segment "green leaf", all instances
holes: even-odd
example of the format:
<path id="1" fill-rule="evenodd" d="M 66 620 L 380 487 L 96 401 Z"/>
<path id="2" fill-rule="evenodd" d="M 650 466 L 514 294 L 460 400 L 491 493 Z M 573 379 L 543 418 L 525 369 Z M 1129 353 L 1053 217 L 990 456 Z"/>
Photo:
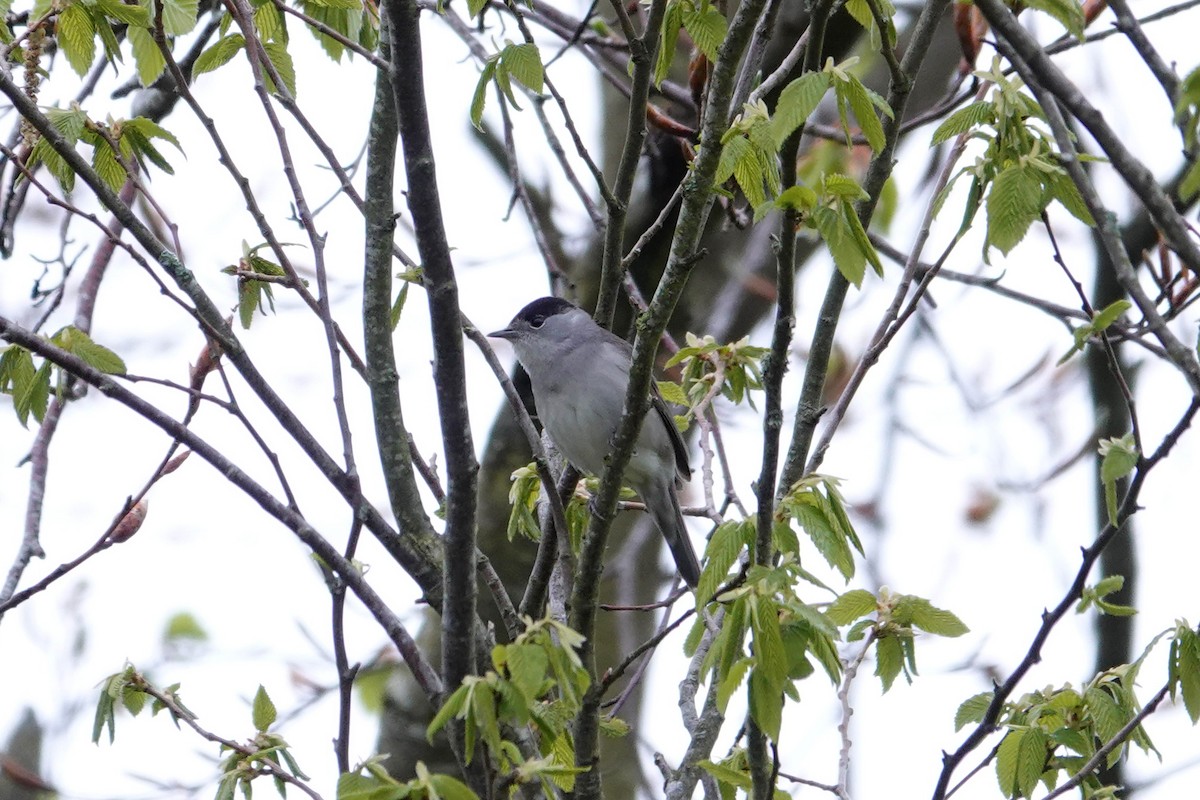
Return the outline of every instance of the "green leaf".
<path id="1" fill-rule="evenodd" d="M 400 785 L 389 777 L 372 774 L 365 775 L 353 773 L 345 773 L 340 775 L 337 784 L 337 800 L 400 800 L 411 796 L 409 789 Z"/>
<path id="2" fill-rule="evenodd" d="M 269 697 L 264 687 L 260 684 L 253 699 L 252 708 L 252 722 L 258 732 L 266 732 L 275 721 L 277 717 L 276 707 Z"/>
<path id="3" fill-rule="evenodd" d="M 488 0 L 468 0 L 468 14 L 469 18 L 473 18 L 480 14 L 487 5 Z"/>
<path id="4" fill-rule="evenodd" d="M 993 181 L 986 203 L 988 217 L 987 234 L 988 243 L 1006 255 L 1023 239 L 1032 223 L 1036 221 L 1044 207 L 1042 186 L 1032 169 L 1018 164 L 1013 164 L 1002 170 Z"/>
<path id="5" fill-rule="evenodd" d="M 109 349 L 94 342 L 87 333 L 73 326 L 68 326 L 55 335 L 55 339 L 62 347 L 77 356 L 96 369 L 106 374 L 125 375 L 126 367 L 122 359 L 115 353 Z"/>
<path id="6" fill-rule="evenodd" d="M 725 183 L 729 178 L 733 177 L 738 164 L 746 158 L 753 158 L 753 147 L 749 140 L 743 136 L 734 136 L 724 143 L 720 156 L 714 179 L 714 184 L 719 186 Z"/>
<path id="7" fill-rule="evenodd" d="M 101 690 L 93 722 L 92 742 L 97 745 L 103 732 L 106 727 L 109 733 L 109 743 L 112 744 L 115 738 L 115 699 L 110 695 L 106 687 Z"/>
<path id="8" fill-rule="evenodd" d="M 964 701 L 958 708 L 955 715 L 954 724 L 956 733 L 969 723 L 978 723 L 982 721 L 994 698 L 994 692 L 984 692 L 975 695 Z"/>
<path id="9" fill-rule="evenodd" d="M 681 0 L 672 0 L 668 4 L 663 19 L 661 30 L 660 43 L 656 60 L 654 75 L 655 86 L 659 87 L 668 74 L 673 63 L 680 31 L 683 25 L 683 9 Z"/>
<path id="10" fill-rule="evenodd" d="M 882 687 L 885 693 L 891 688 L 895 679 L 900 673 L 903 666 L 903 652 L 899 642 L 893 635 L 876 640 L 876 664 L 875 675 L 880 678 Z"/>
<path id="11" fill-rule="evenodd" d="M 258 31 L 260 40 L 264 42 L 277 41 L 286 45 L 288 41 L 288 34 L 283 14 L 273 2 L 266 2 L 254 10 L 253 15 L 254 26 Z"/>
<path id="12" fill-rule="evenodd" d="M 197 20 L 199 0 L 162 0 L 162 19 L 164 32 L 169 36 L 176 36 L 188 33 L 194 28 Z"/>
<path id="13" fill-rule="evenodd" d="M 292 58 L 286 48 L 286 44 L 276 41 L 264 43 L 263 47 L 268 57 L 278 73 L 288 94 L 294 98 L 297 94 L 296 83 L 296 74 Z M 267 81 L 267 88 L 274 93 L 277 93 L 272 81 L 265 75 L 264 77 Z"/>
<path id="14" fill-rule="evenodd" d="M 1095 227 L 1095 221 L 1078 188 L 1068 175 L 1057 170 L 1053 170 L 1043 174 L 1044 184 L 1051 198 L 1059 203 L 1078 220 L 1091 227 Z"/>
<path id="15" fill-rule="evenodd" d="M 1123 314 L 1132 307 L 1132 303 L 1124 299 L 1119 299 L 1094 315 L 1092 322 L 1092 328 L 1095 333 L 1099 333 L 1105 330 L 1109 327 Z"/>
<path id="16" fill-rule="evenodd" d="M 213 71 L 231 61 L 235 55 L 243 49 L 245 45 L 244 37 L 240 34 L 233 34 L 218 40 L 202 52 L 196 61 L 193 69 L 194 75 L 198 75 Z"/>
<path id="17" fill-rule="evenodd" d="M 729 701 L 745 679 L 746 674 L 754 664 L 754 660 L 748 657 L 744 657 L 735 662 L 731 667 L 728 672 L 721 680 L 717 688 L 716 701 L 718 709 L 724 714 L 727 708 Z"/>
<path id="18" fill-rule="evenodd" d="M 881 123 L 876 113 L 875 106 L 867 89 L 856 76 L 850 76 L 849 81 L 836 81 L 835 91 L 844 96 L 853 112 L 866 139 L 873 152 L 877 153 L 881 151 L 886 143 L 886 137 Z"/>
<path id="19" fill-rule="evenodd" d="M 969 632 L 969 628 L 952 612 L 935 607 L 926 599 L 906 594 L 896 603 L 895 617 L 904 622 L 909 622 L 914 626 L 929 633 L 946 637 L 957 637 Z"/>
<path id="20" fill-rule="evenodd" d="M 23 426 L 27 426 L 28 418 L 31 413 L 35 420 L 40 423 L 43 419 L 48 406 L 50 391 L 50 373 L 52 364 L 48 361 L 44 361 L 35 372 L 19 385 L 14 383 L 13 400 L 14 406 L 18 419 Z"/>
<path id="21" fill-rule="evenodd" d="M 1194 726 L 1200 719 L 1200 640 L 1195 631 L 1181 627 L 1172 646 L 1172 672 L 1183 697 L 1185 708 Z"/>
<path id="22" fill-rule="evenodd" d="M 1200 159 L 1197 159 L 1191 166 L 1181 181 L 1179 187 L 1178 193 L 1179 197 L 1182 201 L 1189 202 L 1200 192 Z"/>
<path id="23" fill-rule="evenodd" d="M 535 93 L 539 94 L 543 91 L 544 81 L 544 69 L 538 48 L 532 43 L 513 44 L 509 43 L 500 52 L 500 63 L 510 76 Z"/>
<path id="24" fill-rule="evenodd" d="M 877 610 L 877 598 L 870 592 L 863 589 L 854 589 L 843 593 L 826 609 L 825 614 L 839 626 L 846 625 Z"/>
<path id="25" fill-rule="evenodd" d="M 434 734 L 447 724 L 451 718 L 464 712 L 467 703 L 470 698 L 470 684 L 464 683 L 448 698 L 427 727 L 426 734 L 427 741 L 432 742 Z"/>
<path id="26" fill-rule="evenodd" d="M 1110 523 L 1116 525 L 1118 521 L 1118 511 L 1116 493 L 1116 482 L 1130 473 L 1137 465 L 1140 455 L 1137 450 L 1135 441 L 1131 433 L 1121 437 L 1112 437 L 1101 441 L 1098 450 L 1101 457 L 1101 480 L 1106 492 L 1106 504 Z"/>
<path id="27" fill-rule="evenodd" d="M 970 104 L 951 115 L 938 126 L 931 138 L 931 144 L 940 144 L 954 137 L 972 130 L 984 124 L 994 125 L 996 120 L 996 111 L 994 102 L 981 100 Z"/>
<path id="28" fill-rule="evenodd" d="M 698 608 L 709 602 L 717 590 L 726 579 L 730 568 L 746 546 L 746 527 L 742 521 L 727 520 L 719 526 L 710 539 L 705 551 L 704 565 L 699 583 L 694 594 Z"/>
<path id="29" fill-rule="evenodd" d="M 812 222 L 828 248 L 837 268 L 844 278 L 857 288 L 861 288 L 862 281 L 865 274 L 866 258 L 854 240 L 853 235 L 847 228 L 844 218 L 839 212 L 827 207 L 818 207 L 811 215 Z"/>
<path id="30" fill-rule="evenodd" d="M 765 678 L 775 684 L 782 685 L 786 679 L 788 671 L 788 660 L 784 647 L 780 627 L 778 606 L 772 599 L 760 597 L 750 605 L 754 653 L 757 664 L 755 669 L 762 672 Z"/>
<path id="31" fill-rule="evenodd" d="M 131 26 L 126 30 L 131 46 L 140 83 L 144 87 L 151 85 L 164 72 L 166 61 L 148 29 Z"/>
<path id="32" fill-rule="evenodd" d="M 163 643 L 170 644 L 182 641 L 191 641 L 200 642 L 205 641 L 209 638 L 206 631 L 193 614 L 186 612 L 178 612 L 169 618 L 163 632 Z"/>
<path id="33" fill-rule="evenodd" d="M 85 76 L 95 57 L 95 40 L 96 32 L 92 17 L 81 3 L 72 3 L 64 8 L 58 18 L 58 41 L 70 65 L 79 76 Z"/>
<path id="34" fill-rule="evenodd" d="M 114 191 L 120 190 L 127 178 L 127 171 L 118 158 L 116 153 L 106 141 L 100 141 L 95 146 L 92 156 L 92 166 L 102 180 Z"/>
<path id="35" fill-rule="evenodd" d="M 727 24 L 725 17 L 715 7 L 706 2 L 700 8 L 690 5 L 682 13 L 682 23 L 695 45 L 712 64 L 716 62 L 719 48 L 726 36 Z"/>
<path id="36" fill-rule="evenodd" d="M 1076 0 L 1024 0 L 1024 4 L 1028 7 L 1045 12 L 1061 23 L 1067 32 L 1079 39 L 1083 39 L 1086 20 L 1081 4 Z"/>
<path id="37" fill-rule="evenodd" d="M 482 131 L 481 121 L 486 99 L 486 93 L 489 85 L 495 75 L 497 67 L 497 60 L 490 60 L 485 63 L 475 88 L 470 108 L 470 118 L 473 126 L 477 129 Z"/>
<path id="38" fill-rule="evenodd" d="M 853 205 L 849 200 L 843 199 L 840 204 L 845 227 L 849 232 L 853 241 L 872 268 L 879 277 L 883 277 L 883 266 L 879 256 L 874 246 L 871 242 Z"/>
<path id="39" fill-rule="evenodd" d="M 783 699 L 780 683 L 773 680 L 759 668 L 755 667 L 751 672 L 749 684 L 749 705 L 751 716 L 760 729 L 774 742 L 778 742 L 782 718 Z"/>
<path id="40" fill-rule="evenodd" d="M 442 774 L 433 774 L 429 776 L 429 785 L 443 800 L 479 800 L 478 796 L 462 782 L 451 776 Z"/>
<path id="41" fill-rule="evenodd" d="M 93 0 L 92 4 L 93 8 L 102 13 L 105 17 L 138 27 L 148 28 L 152 23 L 150 13 L 146 7 L 139 5 L 127 5 L 119 0 Z"/>

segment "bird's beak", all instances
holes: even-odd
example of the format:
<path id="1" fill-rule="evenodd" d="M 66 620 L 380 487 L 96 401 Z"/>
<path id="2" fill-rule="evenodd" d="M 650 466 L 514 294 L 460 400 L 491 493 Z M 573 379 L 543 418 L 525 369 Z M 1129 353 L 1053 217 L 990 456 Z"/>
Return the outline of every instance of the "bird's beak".
<path id="1" fill-rule="evenodd" d="M 517 332 L 510 327 L 505 328 L 488 334 L 486 335 L 490 338 L 496 338 L 512 340 L 517 336 Z"/>

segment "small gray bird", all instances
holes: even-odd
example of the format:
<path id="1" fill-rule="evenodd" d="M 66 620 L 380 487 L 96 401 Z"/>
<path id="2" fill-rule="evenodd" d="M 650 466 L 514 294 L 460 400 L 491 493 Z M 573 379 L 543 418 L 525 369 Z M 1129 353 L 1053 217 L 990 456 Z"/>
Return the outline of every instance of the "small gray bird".
<path id="1" fill-rule="evenodd" d="M 571 464 L 583 472 L 600 476 L 621 418 L 629 379 L 632 345 L 596 324 L 588 313 L 561 298 L 544 297 L 527 304 L 506 327 L 488 336 L 509 340 L 529 377 L 539 418 L 553 442 Z M 681 576 L 692 588 L 699 582 L 700 566 L 687 534 L 676 491 L 680 479 L 690 479 L 687 450 L 657 389 L 652 391 L 652 402 L 623 478 L 641 496 L 655 524 L 665 538 Z"/>

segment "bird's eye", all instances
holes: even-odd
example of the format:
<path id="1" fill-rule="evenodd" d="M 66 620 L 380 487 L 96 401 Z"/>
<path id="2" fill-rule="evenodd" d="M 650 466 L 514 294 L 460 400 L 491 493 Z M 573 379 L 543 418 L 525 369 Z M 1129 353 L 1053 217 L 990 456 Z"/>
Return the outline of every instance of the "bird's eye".
<path id="1" fill-rule="evenodd" d="M 541 328 L 545 320 L 545 316 L 539 314 L 532 317 L 529 322 L 530 326 L 535 329 Z"/>

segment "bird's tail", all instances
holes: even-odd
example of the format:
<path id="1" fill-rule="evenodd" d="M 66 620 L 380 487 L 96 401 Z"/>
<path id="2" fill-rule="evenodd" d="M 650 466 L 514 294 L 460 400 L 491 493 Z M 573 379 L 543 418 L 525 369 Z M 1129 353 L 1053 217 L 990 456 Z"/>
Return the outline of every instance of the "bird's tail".
<path id="1" fill-rule="evenodd" d="M 643 496 L 656 526 L 666 540 L 679 573 L 689 587 L 694 588 L 698 584 L 701 572 L 701 567 L 688 535 L 676 492 L 668 485 L 651 497 Z"/>

